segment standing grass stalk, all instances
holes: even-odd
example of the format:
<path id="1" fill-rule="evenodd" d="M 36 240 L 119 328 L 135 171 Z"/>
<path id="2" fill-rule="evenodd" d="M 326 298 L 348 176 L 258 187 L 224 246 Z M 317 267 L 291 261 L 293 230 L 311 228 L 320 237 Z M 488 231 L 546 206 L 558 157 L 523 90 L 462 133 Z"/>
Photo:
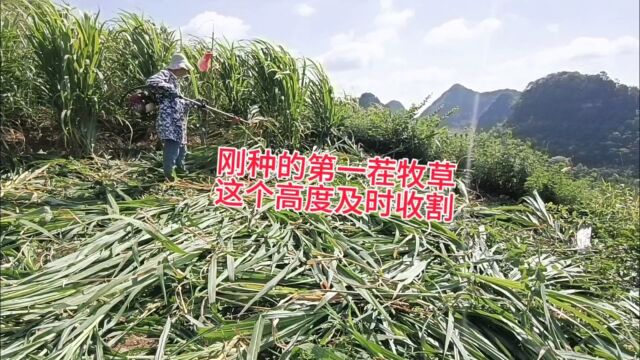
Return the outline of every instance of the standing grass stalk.
<path id="1" fill-rule="evenodd" d="M 72 152 L 87 155 L 93 154 L 102 102 L 102 96 L 105 91 L 103 75 L 101 71 L 104 52 L 103 41 L 106 34 L 103 23 L 98 19 L 98 14 L 83 13 L 79 15 L 72 12 L 71 8 L 54 5 L 48 2 L 36 2 L 27 6 L 30 13 L 27 39 L 36 57 L 36 70 L 43 75 L 43 90 L 54 109 L 64 133 L 65 147 Z"/>

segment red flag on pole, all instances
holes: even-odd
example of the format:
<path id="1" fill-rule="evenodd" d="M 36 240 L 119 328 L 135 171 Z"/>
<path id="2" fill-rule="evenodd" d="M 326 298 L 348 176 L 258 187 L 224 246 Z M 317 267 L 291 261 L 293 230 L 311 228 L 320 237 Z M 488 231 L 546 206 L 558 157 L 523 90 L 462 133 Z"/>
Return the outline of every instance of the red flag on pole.
<path id="1" fill-rule="evenodd" d="M 211 51 L 207 51 L 198 62 L 198 67 L 201 72 L 207 72 L 211 67 L 212 60 L 213 56 L 213 54 Z"/>

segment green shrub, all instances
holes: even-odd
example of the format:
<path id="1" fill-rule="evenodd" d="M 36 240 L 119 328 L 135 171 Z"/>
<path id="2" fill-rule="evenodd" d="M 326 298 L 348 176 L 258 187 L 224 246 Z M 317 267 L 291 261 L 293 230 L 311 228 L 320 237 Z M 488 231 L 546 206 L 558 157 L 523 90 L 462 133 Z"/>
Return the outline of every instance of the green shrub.
<path id="1" fill-rule="evenodd" d="M 437 116 L 416 118 L 418 110 L 423 104 L 415 105 L 405 112 L 393 112 L 386 108 L 374 106 L 364 109 L 358 106 L 356 102 L 352 100 L 344 105 L 346 109 L 344 113 L 345 117 L 343 131 L 345 135 L 353 138 L 355 142 L 361 144 L 365 150 L 377 154 L 386 155 L 396 158 L 415 158 L 425 163 L 434 160 L 448 160 L 458 162 L 462 160 L 467 150 L 467 139 L 465 135 L 451 133 L 441 126 L 441 119 Z"/>
<path id="2" fill-rule="evenodd" d="M 408 157 L 417 159 L 424 163 L 434 160 L 449 160 L 459 164 L 459 170 L 464 171 L 469 164 L 473 184 L 481 190 L 496 194 L 502 194 L 517 198 L 527 194 L 528 190 L 537 188 L 532 185 L 531 189 L 525 188 L 526 180 L 539 169 L 543 169 L 548 160 L 547 155 L 535 150 L 527 143 L 513 137 L 510 133 L 494 131 L 479 134 L 472 140 L 469 135 L 450 131 L 441 126 L 440 118 L 436 116 L 430 117 L 415 118 L 413 112 L 395 113 L 385 108 L 375 106 L 363 109 L 353 102 L 349 109 L 345 122 L 344 132 L 364 147 L 365 150 L 376 154 L 387 155 L 397 158 Z M 471 155 L 469 155 L 470 141 L 474 141 Z M 467 163 L 468 155 L 471 161 Z"/>
<path id="3" fill-rule="evenodd" d="M 607 279 L 605 284 L 600 285 L 601 290 L 617 292 L 631 288 L 637 288 L 640 284 L 637 259 L 640 254 L 640 244 L 637 240 L 640 236 L 640 200 L 638 196 L 638 188 L 596 180 L 582 179 L 572 182 L 566 180 L 563 191 L 579 189 L 576 193 L 577 200 L 568 205 L 547 204 L 548 208 L 558 220 L 562 222 L 564 228 L 575 230 L 582 226 L 592 227 L 591 247 L 588 252 L 583 252 L 579 258 L 589 272 L 602 279 Z"/>
<path id="4" fill-rule="evenodd" d="M 507 132 L 490 131 L 492 132 L 482 133 L 475 137 L 474 149 L 471 161 L 471 171 L 474 185 L 487 192 L 495 194 L 502 194 L 517 198 L 526 194 L 527 190 L 525 186 L 528 178 L 547 163 L 548 157 L 542 153 L 533 149 L 529 144 L 512 136 Z"/>
<path id="5" fill-rule="evenodd" d="M 445 129 L 441 129 L 436 135 L 424 141 L 426 152 L 423 157 L 425 161 L 442 160 L 447 160 L 455 162 L 459 164 L 459 169 L 463 169 L 465 165 L 464 161 L 467 157 L 469 145 L 469 138 L 467 134 L 464 134 L 447 131 L 441 131 Z M 422 138 L 422 135 L 418 135 Z"/>
<path id="6" fill-rule="evenodd" d="M 401 113 L 392 113 L 389 109 L 378 107 L 372 107 L 365 109 L 360 108 L 354 100 L 344 104 L 346 108 L 346 118 L 344 131 L 346 135 L 353 137 L 354 141 L 362 145 L 366 151 L 378 154 L 384 154 L 396 156 L 407 153 L 407 148 L 415 139 L 412 138 L 410 129 L 412 120 L 405 114 Z"/>
<path id="7" fill-rule="evenodd" d="M 547 202 L 552 202 L 556 204 L 564 204 L 568 205 L 577 204 L 584 200 L 588 196 L 587 192 L 589 191 L 590 181 L 586 179 L 575 179 L 567 172 L 568 168 L 563 169 L 561 166 L 546 166 L 537 169 L 527 180 L 525 184 L 525 190 L 531 194 L 534 190 L 538 192 L 543 200 Z"/>
<path id="8" fill-rule="evenodd" d="M 640 253 L 640 202 L 637 187 L 631 187 L 621 184 L 613 184 L 602 181 L 596 182 L 592 183 L 592 191 L 586 192 L 582 202 L 580 208 L 587 212 L 588 220 L 594 229 L 595 246 L 594 251 L 596 259 L 592 263 L 600 275 L 610 280 L 613 287 L 617 283 L 625 283 L 637 288 L 640 284 L 638 277 L 638 257 Z"/>

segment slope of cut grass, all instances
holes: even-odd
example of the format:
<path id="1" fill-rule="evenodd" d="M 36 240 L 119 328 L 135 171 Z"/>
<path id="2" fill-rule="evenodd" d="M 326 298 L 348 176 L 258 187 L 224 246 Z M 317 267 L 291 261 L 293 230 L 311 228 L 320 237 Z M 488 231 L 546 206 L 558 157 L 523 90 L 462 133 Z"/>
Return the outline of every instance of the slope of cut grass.
<path id="1" fill-rule="evenodd" d="M 604 296 L 597 287 L 603 280 L 586 271 L 571 243 L 571 229 L 565 228 L 535 195 L 514 206 L 486 206 L 461 192 L 456 221 L 450 225 L 403 220 L 398 218 L 328 216 L 276 211 L 269 205 L 260 211 L 220 209 L 211 205 L 210 178 L 203 172 L 173 184 L 158 183 L 157 159 L 147 156 L 138 161 L 88 160 L 45 160 L 28 170 L 2 179 L 2 205 L 0 338 L 3 358 L 151 357 L 155 355 L 178 359 L 236 358 L 378 358 L 391 359 L 432 358 L 545 359 L 568 358 L 632 358 L 640 351 L 635 335 L 638 328 L 637 294 Z"/>

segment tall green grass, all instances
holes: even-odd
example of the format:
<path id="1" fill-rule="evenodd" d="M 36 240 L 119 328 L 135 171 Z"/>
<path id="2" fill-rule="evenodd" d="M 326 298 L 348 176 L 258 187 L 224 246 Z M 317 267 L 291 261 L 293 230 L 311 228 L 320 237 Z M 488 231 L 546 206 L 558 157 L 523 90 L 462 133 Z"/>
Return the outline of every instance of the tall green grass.
<path id="1" fill-rule="evenodd" d="M 126 49 L 126 56 L 117 56 L 117 71 L 127 75 L 126 79 L 130 80 L 129 85 L 135 86 L 142 82 L 162 69 L 168 64 L 172 56 L 177 50 L 178 42 L 175 32 L 162 25 L 157 25 L 150 20 L 134 13 L 124 12 L 118 17 L 114 41 L 120 50 Z"/>
<path id="2" fill-rule="evenodd" d="M 320 66 L 304 58 L 296 58 L 282 47 L 260 40 L 233 43 L 225 42 L 214 42 L 214 70 L 204 73 L 195 73 L 191 78 L 191 94 L 208 100 L 211 104 L 236 115 L 246 117 L 258 115 L 269 120 L 254 135 L 264 139 L 265 145 L 277 148 L 299 148 L 325 144 L 329 138 L 338 135 L 335 131 L 342 121 L 341 108 L 336 105 L 336 98 L 328 77 Z M 200 38 L 184 50 L 194 64 L 204 52 L 212 49 L 209 41 Z M 215 128 L 214 124 L 210 124 L 209 128 Z"/>
<path id="3" fill-rule="evenodd" d="M 33 55 L 23 34 L 27 31 L 26 24 L 26 15 L 21 11 L 20 0 L 9 0 L 2 3 L 2 13 L 0 18 L 0 101 L 2 110 L 0 114 L 2 125 L 10 127 L 19 125 L 17 119 L 11 117 L 21 118 L 38 104 L 36 85 L 33 83 L 39 80 L 34 74 L 32 63 Z"/>
<path id="4" fill-rule="evenodd" d="M 35 81 L 31 81 L 44 102 L 53 110 L 68 151 L 77 154 L 91 155 L 99 138 L 118 138 L 147 136 L 147 128 L 153 128 L 152 119 L 141 120 L 128 117 L 121 99 L 127 90 L 144 84 L 144 80 L 164 67 L 180 45 L 194 66 L 206 50 L 211 50 L 212 39 L 178 39 L 174 32 L 142 16 L 123 11 L 114 21 L 103 22 L 97 14 L 79 13 L 71 8 L 46 1 L 26 2 L 17 5 L 29 19 L 24 31 L 20 31 L 15 23 L 3 21 L 3 35 L 7 48 L 24 42 L 35 57 L 34 71 L 29 71 L 28 64 L 12 59 L 4 71 L 3 77 L 21 73 L 35 73 Z M 322 67 L 305 58 L 295 57 L 284 48 L 262 40 L 230 42 L 213 41 L 215 70 L 204 73 L 194 71 L 184 89 L 186 95 L 206 99 L 211 105 L 245 118 L 258 116 L 264 119 L 258 125 L 244 130 L 244 134 L 274 148 L 304 148 L 331 143 L 341 137 L 337 131 L 342 125 L 343 115 L 329 79 Z M 211 113 L 193 124 L 202 139 L 219 136 L 221 118 Z M 6 88 L 2 93 L 21 109 L 34 114 L 39 111 L 19 102 L 24 96 L 15 89 Z"/>
<path id="5" fill-rule="evenodd" d="M 104 53 L 103 39 L 105 35 L 104 24 L 99 21 L 98 14 L 83 13 L 79 15 L 74 13 L 70 8 L 57 6 L 47 2 L 36 2 L 29 5 L 30 19 L 27 38 L 36 56 L 36 70 L 43 75 L 44 91 L 55 110 L 63 132 L 66 145 L 69 149 L 86 154 L 92 154 L 96 138 L 104 88 L 104 75 L 101 70 Z"/>
<path id="6" fill-rule="evenodd" d="M 309 132 L 308 124 L 302 120 L 303 113 L 306 100 L 307 88 L 306 83 L 308 79 L 306 75 L 307 65 L 304 59 L 299 61 L 290 55 L 284 48 L 275 46 L 264 41 L 257 40 L 252 42 L 247 49 L 244 65 L 248 72 L 252 91 L 252 97 L 259 107 L 261 114 L 274 119 L 276 125 L 270 128 L 264 135 L 268 146 L 291 148 L 299 148 L 302 144 L 303 138 Z"/>
<path id="7" fill-rule="evenodd" d="M 310 79 L 308 83 L 307 110 L 310 126 L 310 136 L 317 141 L 318 147 L 323 147 L 326 143 L 332 139 L 340 137 L 340 132 L 344 124 L 346 112 L 337 99 L 333 87 L 327 74 L 320 64 L 310 61 L 307 69 Z"/>

